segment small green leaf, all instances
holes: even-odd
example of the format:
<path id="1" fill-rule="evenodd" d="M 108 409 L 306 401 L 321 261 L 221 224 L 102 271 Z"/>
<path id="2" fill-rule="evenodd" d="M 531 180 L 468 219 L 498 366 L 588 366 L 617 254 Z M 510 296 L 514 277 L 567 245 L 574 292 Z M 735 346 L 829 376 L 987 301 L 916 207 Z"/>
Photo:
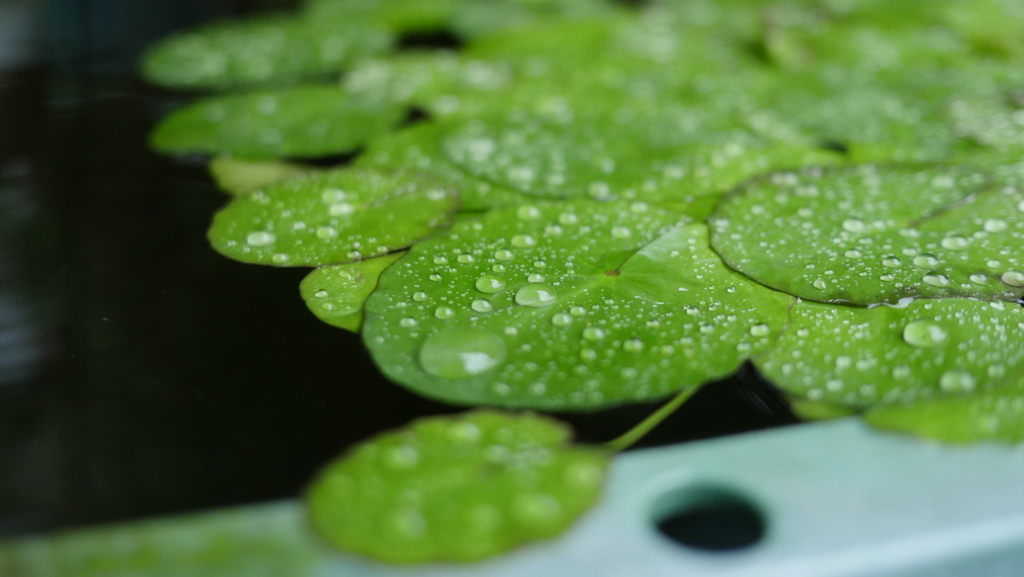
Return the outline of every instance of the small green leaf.
<path id="1" fill-rule="evenodd" d="M 969 166 L 946 168 L 861 166 L 844 170 L 807 169 L 799 172 L 779 173 L 754 182 L 722 202 L 711 218 L 714 247 L 732 267 L 767 285 L 805 299 L 863 304 L 895 303 L 904 298 L 961 296 L 1014 301 L 1024 294 L 1024 258 L 1018 250 L 1024 237 L 1024 192 L 1015 186 L 991 186 L 983 173 Z"/>
<path id="2" fill-rule="evenodd" d="M 996 390 L 1012 381 L 1024 368 L 1024 308 L 1015 304 L 964 299 L 920 299 L 899 307 L 883 306 L 869 308 L 849 307 L 804 302 L 793 307 L 790 324 L 770 350 L 754 360 L 764 376 L 782 389 L 808 399 L 850 407 L 905 403 L 937 397 L 962 395 L 976 391 Z"/>
<path id="3" fill-rule="evenodd" d="M 235 196 L 245 194 L 297 175 L 317 170 L 300 164 L 277 161 L 254 161 L 234 158 L 226 156 L 218 156 L 212 160 L 209 167 L 210 173 L 219 188 L 225 192 Z"/>
<path id="4" fill-rule="evenodd" d="M 394 563 L 418 563 L 444 561 L 471 561 L 487 558 L 536 540 L 552 538 L 564 532 L 581 514 L 595 504 L 600 494 L 610 454 L 602 449 L 569 445 L 570 431 L 566 426 L 543 417 L 480 411 L 455 416 L 422 419 L 401 430 L 386 433 L 363 443 L 329 466 L 320 474 L 306 496 L 313 525 L 330 543 L 343 550 Z"/>
<path id="5" fill-rule="evenodd" d="M 906 432 L 950 443 L 969 443 L 981 441 L 993 441 L 1013 444 L 1024 442 L 1024 387 L 1019 382 L 1013 386 L 969 395 L 924 401 L 912 404 L 878 407 L 865 414 L 866 421 L 874 426 L 895 431 Z"/>
<path id="6" fill-rule="evenodd" d="M 170 36 L 151 47 L 144 56 L 141 73 L 148 81 L 168 87 L 190 89 L 223 89 L 254 85 L 282 84 L 339 72 L 359 59 L 388 49 L 394 40 L 390 34 L 379 27 L 284 16 L 274 16 L 222 22 Z"/>
<path id="7" fill-rule="evenodd" d="M 302 86 L 281 90 L 205 98 L 177 110 L 161 121 L 152 137 L 152 145 L 158 152 L 173 154 L 192 153 L 230 155 L 254 160 L 273 159 L 292 156 L 313 157 L 347 152 L 392 129 L 402 120 L 403 110 L 397 105 L 351 98 L 342 88 L 328 86 Z"/>
<path id="8" fill-rule="evenodd" d="M 363 314 L 362 309 L 367 298 L 376 287 L 381 273 L 389 266 L 404 255 L 404 251 L 353 263 L 316 268 L 300 283 L 300 293 L 310 311 L 327 324 L 353 332 L 358 332 L 362 322 Z"/>
<path id="9" fill-rule="evenodd" d="M 579 410 L 662 397 L 730 374 L 751 354 L 765 348 L 786 323 L 791 297 L 758 286 L 726 268 L 708 247 L 706 226 L 675 227 L 687 217 L 641 204 L 574 201 L 492 211 L 475 220 L 458 223 L 445 234 L 414 246 L 407 257 L 384 272 L 377 291 L 367 300 L 363 337 L 379 367 L 389 378 L 427 396 L 461 404 Z"/>
<path id="10" fill-rule="evenodd" d="M 448 224 L 459 208 L 458 194 L 433 179 L 422 174 L 346 168 L 305 174 L 235 199 L 217 214 L 208 235 L 214 248 L 229 258 L 249 263 L 283 266 L 319 266 L 352 262 L 383 255 L 408 246 Z"/>
<path id="11" fill-rule="evenodd" d="M 443 127 L 433 123 L 421 123 L 401 131 L 392 133 L 372 142 L 363 155 L 356 162 L 357 166 L 401 168 L 421 171 L 459 191 L 462 198 L 462 208 L 466 211 L 475 211 L 512 206 L 525 202 L 529 198 L 519 193 L 491 183 L 470 174 L 453 165 L 444 155 L 440 143 Z"/>

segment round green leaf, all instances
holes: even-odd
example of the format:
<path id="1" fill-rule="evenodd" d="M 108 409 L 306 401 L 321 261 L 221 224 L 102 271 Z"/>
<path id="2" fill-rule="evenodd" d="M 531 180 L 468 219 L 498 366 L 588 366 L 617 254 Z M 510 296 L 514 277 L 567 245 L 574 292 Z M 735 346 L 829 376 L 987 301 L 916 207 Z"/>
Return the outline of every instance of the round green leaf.
<path id="1" fill-rule="evenodd" d="M 723 201 L 711 218 L 714 247 L 731 266 L 772 287 L 806 299 L 864 304 L 895 303 L 904 298 L 962 296 L 1017 301 L 1024 293 L 1024 257 L 1018 255 L 1024 233 L 1024 192 L 1013 186 L 986 186 L 986 176 L 969 166 L 942 168 L 864 166 L 842 170 L 807 169 L 799 172 L 778 173 L 751 183 Z"/>
<path id="2" fill-rule="evenodd" d="M 758 286 L 725 267 L 708 246 L 705 226 L 678 227 L 687 218 L 638 203 L 597 203 L 574 201 L 491 211 L 477 220 L 458 223 L 445 234 L 414 246 L 407 256 L 383 273 L 377 290 L 367 301 L 363 338 L 379 367 L 389 378 L 427 396 L 461 404 L 579 410 L 657 398 L 728 375 L 751 354 L 764 349 L 785 324 L 791 297 Z"/>
<path id="3" fill-rule="evenodd" d="M 250 263 L 283 266 L 318 266 L 350 262 L 383 255 L 408 246 L 448 224 L 459 208 L 458 194 L 434 180 L 421 174 L 348 168 L 305 174 L 235 199 L 217 214 L 208 235 L 214 248 L 229 258 Z"/>
<path id="4" fill-rule="evenodd" d="M 476 211 L 517 205 L 526 201 L 527 197 L 519 193 L 491 183 L 470 174 L 453 165 L 444 155 L 440 142 L 443 126 L 432 123 L 420 123 L 404 130 L 386 135 L 374 141 L 357 160 L 356 166 L 401 168 L 416 170 L 426 173 L 460 192 L 463 210 Z"/>
<path id="5" fill-rule="evenodd" d="M 223 89 L 241 86 L 292 82 L 338 72 L 360 58 L 384 51 L 391 46 L 393 38 L 383 28 L 294 17 L 278 16 L 223 22 L 176 34 L 155 44 L 144 56 L 142 74 L 149 81 L 168 87 L 192 89 Z"/>
<path id="6" fill-rule="evenodd" d="M 174 154 L 194 153 L 231 155 L 254 160 L 273 159 L 290 156 L 313 157 L 347 152 L 392 129 L 402 120 L 404 112 L 397 105 L 351 98 L 340 88 L 329 86 L 302 86 L 283 90 L 204 98 L 177 110 L 161 121 L 152 136 L 152 146 L 160 152 Z"/>
<path id="7" fill-rule="evenodd" d="M 386 562 L 413 563 L 444 561 L 471 561 L 493 556 L 530 542 L 559 535 L 598 500 L 610 455 L 605 450 L 569 445 L 570 430 L 558 422 L 528 414 L 518 415 L 482 411 L 419 420 L 404 429 L 384 434 L 363 443 L 322 471 L 308 492 L 307 500 L 313 525 L 333 546 Z"/>
<path id="8" fill-rule="evenodd" d="M 363 319 L 362 309 L 367 298 L 376 287 L 381 273 L 389 266 L 405 254 L 400 252 L 358 262 L 317 268 L 304 278 L 300 286 L 300 293 L 310 310 L 321 320 L 333 326 L 354 332 L 358 331 Z"/>
<path id="9" fill-rule="evenodd" d="M 1008 443 L 1024 443 L 1024 387 L 1019 383 L 1014 386 L 970 395 L 938 399 L 909 404 L 878 407 L 865 414 L 866 421 L 876 427 L 919 435 L 946 442 L 957 443 L 968 443 L 980 441 L 992 441 Z"/>
<path id="10" fill-rule="evenodd" d="M 1024 369 L 1024 309 L 1015 304 L 964 299 L 920 299 L 898 307 L 880 306 L 870 308 L 850 307 L 803 302 L 793 307 L 790 324 L 772 349 L 755 359 L 757 366 L 768 379 L 785 390 L 811 400 L 853 407 L 903 403 L 943 396 L 955 396 L 1005 387 Z"/>
<path id="11" fill-rule="evenodd" d="M 234 158 L 226 156 L 218 156 L 211 161 L 209 168 L 210 174 L 220 189 L 232 195 L 236 196 L 248 193 L 297 175 L 307 172 L 315 171 L 317 169 L 299 164 L 277 161 L 254 161 Z"/>

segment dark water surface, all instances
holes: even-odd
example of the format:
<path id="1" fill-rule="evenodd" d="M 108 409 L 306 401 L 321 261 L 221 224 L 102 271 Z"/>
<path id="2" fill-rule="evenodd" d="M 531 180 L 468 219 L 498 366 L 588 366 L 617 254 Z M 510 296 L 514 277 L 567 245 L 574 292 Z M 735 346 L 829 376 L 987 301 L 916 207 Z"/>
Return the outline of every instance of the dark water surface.
<path id="1" fill-rule="evenodd" d="M 131 67 L 141 47 L 166 31 L 201 20 L 263 8 L 270 2 L 98 1 L 53 1 L 55 15 L 44 32 L 49 48 L 40 60 L 0 74 L 0 536 L 272 499 L 296 494 L 319 466 L 353 442 L 416 417 L 463 410 L 423 399 L 381 379 L 356 336 L 324 325 L 307 312 L 297 292 L 305 271 L 263 268 L 235 263 L 215 254 L 204 241 L 209 218 L 225 199 L 213 186 L 201 163 L 162 158 L 146 151 L 146 136 L 158 117 L 188 97 L 147 86 L 134 78 Z M 776 394 L 747 369 L 738 377 L 707 388 L 645 440 L 643 445 L 664 444 L 792 423 L 796 420 Z M 613 438 L 646 416 L 654 407 L 648 404 L 585 415 L 564 415 L 584 441 L 599 442 Z"/>

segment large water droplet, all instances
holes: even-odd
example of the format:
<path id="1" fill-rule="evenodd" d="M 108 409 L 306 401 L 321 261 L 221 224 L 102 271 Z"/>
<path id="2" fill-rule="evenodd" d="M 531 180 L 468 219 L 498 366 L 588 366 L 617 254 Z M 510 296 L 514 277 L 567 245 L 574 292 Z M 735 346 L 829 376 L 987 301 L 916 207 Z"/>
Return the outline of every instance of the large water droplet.
<path id="1" fill-rule="evenodd" d="M 569 326 L 573 322 L 573 318 L 569 314 L 565 313 L 556 313 L 552 318 L 552 323 L 556 326 L 562 327 Z"/>
<path id="2" fill-rule="evenodd" d="M 493 305 L 489 301 L 482 299 L 476 299 L 471 305 L 471 307 L 474 311 L 482 313 L 490 313 L 493 309 Z"/>
<path id="3" fill-rule="evenodd" d="M 857 233 L 861 233 L 866 230 L 866 226 L 862 220 L 856 219 L 846 219 L 842 224 L 843 229 L 849 232 Z"/>
<path id="4" fill-rule="evenodd" d="M 270 245 L 276 241 L 276 237 L 273 233 L 261 231 L 250 233 L 247 237 L 247 245 L 258 247 Z"/>
<path id="5" fill-rule="evenodd" d="M 938 266 L 939 262 L 936 256 L 926 253 L 914 257 L 913 261 L 914 265 L 920 268 L 927 269 L 932 269 Z"/>
<path id="6" fill-rule="evenodd" d="M 605 336 L 605 332 L 600 328 L 591 326 L 584 329 L 582 335 L 586 340 L 595 341 L 602 340 Z"/>
<path id="7" fill-rule="evenodd" d="M 929 285 L 941 288 L 949 285 L 950 280 L 947 276 L 940 274 L 929 274 L 922 277 L 923 282 Z"/>
<path id="8" fill-rule="evenodd" d="M 945 238 L 941 241 L 941 245 L 945 248 L 951 250 L 963 250 L 969 246 L 969 242 L 966 238 L 959 236 L 950 236 Z"/>
<path id="9" fill-rule="evenodd" d="M 418 302 L 422 302 L 427 300 L 428 296 L 425 292 L 420 291 L 413 294 L 413 300 Z"/>
<path id="10" fill-rule="evenodd" d="M 487 371 L 504 362 L 508 354 L 504 341 L 498 336 L 481 329 L 465 327 L 453 327 L 441 331 L 429 337 L 420 351 L 420 363 L 426 372 L 434 376 L 447 379 L 461 379 L 471 377 Z"/>
<path id="11" fill-rule="evenodd" d="M 759 337 L 763 337 L 768 336 L 772 333 L 770 327 L 766 324 L 760 324 L 751 327 L 749 332 L 752 336 Z"/>
<path id="12" fill-rule="evenodd" d="M 632 231 L 628 227 L 620 226 L 616 226 L 612 228 L 611 234 L 614 238 L 621 239 L 627 239 L 631 237 Z"/>
<path id="13" fill-rule="evenodd" d="M 495 259 L 503 261 L 509 261 L 514 259 L 514 254 L 512 251 L 505 249 L 501 249 L 496 251 L 494 255 Z"/>
<path id="14" fill-rule="evenodd" d="M 517 210 L 517 215 L 520 219 L 527 220 L 535 220 L 541 217 L 541 212 L 537 207 L 529 205 L 522 205 Z"/>
<path id="15" fill-rule="evenodd" d="M 554 304 L 557 299 L 557 293 L 551 286 L 543 284 L 535 283 L 523 286 L 516 292 L 515 301 L 519 305 L 537 308 L 545 307 Z"/>
<path id="16" fill-rule="evenodd" d="M 434 316 L 439 319 L 445 320 L 453 318 L 455 315 L 455 311 L 449 307 L 442 306 L 435 309 Z"/>
<path id="17" fill-rule="evenodd" d="M 942 390 L 949 392 L 968 392 L 974 389 L 976 382 L 975 378 L 965 370 L 959 369 L 955 369 L 945 372 L 940 378 L 940 386 Z"/>
<path id="18" fill-rule="evenodd" d="M 1024 286 L 1024 272 L 1013 270 L 1008 270 L 1001 277 L 1002 282 L 1013 287 L 1020 287 Z"/>
<path id="19" fill-rule="evenodd" d="M 514 247 L 523 248 L 531 247 L 536 245 L 536 240 L 532 237 L 528 235 L 524 235 L 520 234 L 522 235 L 517 235 L 512 238 L 511 243 Z"/>
<path id="20" fill-rule="evenodd" d="M 492 275 L 484 275 L 477 280 L 475 284 L 476 289 L 481 292 L 487 294 L 494 294 L 499 292 L 505 288 L 505 281 L 500 277 Z"/>
<path id="21" fill-rule="evenodd" d="M 976 273 L 969 276 L 970 280 L 974 283 L 980 285 L 984 285 L 989 283 L 989 277 L 984 274 Z"/>
<path id="22" fill-rule="evenodd" d="M 1005 220 L 999 219 L 987 219 L 984 224 L 984 230 L 990 233 L 996 233 L 1001 232 L 1007 229 L 1008 225 Z"/>
<path id="23" fill-rule="evenodd" d="M 895 257 L 888 257 L 882 260 L 882 264 L 887 267 L 894 268 L 901 266 L 903 262 L 899 258 Z"/>
<path id="24" fill-rule="evenodd" d="M 910 323 L 906 326 L 903 332 L 903 339 L 910 345 L 921 348 L 937 347 L 947 341 L 948 335 L 947 331 L 938 324 L 932 321 L 922 320 L 918 320 Z"/>

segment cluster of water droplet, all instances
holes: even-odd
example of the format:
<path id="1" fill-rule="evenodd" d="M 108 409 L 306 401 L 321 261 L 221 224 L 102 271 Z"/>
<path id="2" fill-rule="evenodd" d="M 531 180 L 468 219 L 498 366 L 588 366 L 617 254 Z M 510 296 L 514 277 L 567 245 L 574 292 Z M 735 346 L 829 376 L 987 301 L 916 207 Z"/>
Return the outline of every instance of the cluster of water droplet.
<path id="1" fill-rule="evenodd" d="M 779 337 L 775 346 L 756 361 L 766 376 L 784 388 L 811 399 L 852 406 L 914 402 L 941 396 L 953 396 L 997 389 L 1011 384 L 1024 367 L 1024 340 L 1019 338 L 1024 330 L 1024 309 L 1017 305 L 968 299 L 909 300 L 898 306 L 844 307 L 802 302 L 793 308 L 791 326 Z"/>
<path id="2" fill-rule="evenodd" d="M 963 296 L 1015 300 L 1024 294 L 1024 260 L 1016 249 L 1024 239 L 1024 192 L 1016 186 L 992 186 L 982 174 L 971 169 L 881 169 L 869 165 L 852 169 L 779 173 L 751 185 L 721 205 L 713 220 L 715 246 L 730 264 L 764 283 L 807 299 L 868 304 L 883 302 L 894 303 L 909 296 Z"/>

